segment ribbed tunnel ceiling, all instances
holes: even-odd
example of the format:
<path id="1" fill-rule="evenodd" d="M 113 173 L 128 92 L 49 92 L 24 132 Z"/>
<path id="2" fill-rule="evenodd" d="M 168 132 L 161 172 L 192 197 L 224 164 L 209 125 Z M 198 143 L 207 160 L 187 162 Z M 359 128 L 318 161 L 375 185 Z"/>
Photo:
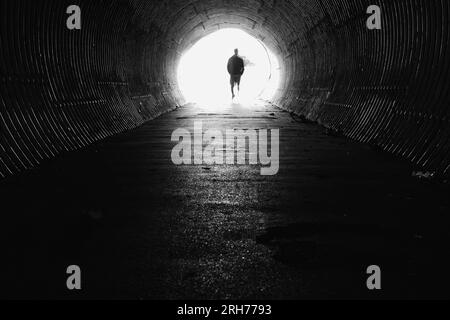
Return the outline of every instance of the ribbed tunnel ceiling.
<path id="1" fill-rule="evenodd" d="M 133 128 L 184 103 L 175 80 L 177 62 L 183 52 L 197 40 L 211 32 L 228 27 L 240 28 L 260 39 L 280 57 L 284 81 L 274 103 L 285 109 L 307 117 L 357 140 L 373 144 L 441 174 L 448 174 L 449 168 L 449 78 L 449 0 L 379 0 L 375 2 L 362 0 L 225 0 L 171 1 L 127 0 L 116 1 L 2 0 L 1 5 L 1 98 L 0 177 L 6 177 L 33 167 L 63 152 L 75 150 L 111 135 Z M 366 29 L 366 8 L 374 3 L 382 8 L 383 30 Z M 82 30 L 72 32 L 66 28 L 67 6 L 78 4 L 82 10 Z"/>

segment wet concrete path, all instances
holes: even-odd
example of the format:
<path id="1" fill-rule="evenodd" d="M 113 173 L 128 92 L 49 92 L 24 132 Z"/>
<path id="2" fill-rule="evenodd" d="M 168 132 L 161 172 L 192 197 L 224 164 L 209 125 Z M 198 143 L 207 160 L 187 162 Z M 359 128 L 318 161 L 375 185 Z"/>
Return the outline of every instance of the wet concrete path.
<path id="1" fill-rule="evenodd" d="M 83 151 L 63 156 L 35 170 L 0 184 L 2 206 L 1 241 L 2 297 L 124 298 L 137 299 L 223 299 L 374 298 L 447 297 L 449 257 L 449 210 L 448 188 L 442 185 L 419 181 L 411 177 L 412 168 L 409 164 L 346 139 L 327 135 L 322 127 L 308 123 L 272 106 L 258 103 L 252 106 L 232 105 L 210 109 L 197 106 L 187 106 L 165 115 L 135 130 L 99 143 Z M 202 120 L 205 129 L 280 129 L 280 170 L 277 176 L 260 176 L 260 166 L 174 166 L 170 157 L 172 148 L 171 133 L 178 128 L 193 129 L 194 121 Z M 75 293 L 66 291 L 66 267 L 73 264 L 80 265 L 83 273 L 83 291 Z M 380 265 L 383 272 L 383 291 L 369 293 L 366 287 L 366 267 L 374 264 Z"/>

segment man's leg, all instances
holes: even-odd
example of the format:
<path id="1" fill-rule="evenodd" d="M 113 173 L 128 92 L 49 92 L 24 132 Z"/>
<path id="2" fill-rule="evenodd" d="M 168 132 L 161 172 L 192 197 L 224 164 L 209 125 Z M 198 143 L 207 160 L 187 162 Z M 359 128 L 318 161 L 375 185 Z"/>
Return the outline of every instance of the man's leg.
<path id="1" fill-rule="evenodd" d="M 231 88 L 232 98 L 234 99 L 235 96 L 234 91 L 234 80 L 232 76 L 231 75 L 230 82 Z"/>

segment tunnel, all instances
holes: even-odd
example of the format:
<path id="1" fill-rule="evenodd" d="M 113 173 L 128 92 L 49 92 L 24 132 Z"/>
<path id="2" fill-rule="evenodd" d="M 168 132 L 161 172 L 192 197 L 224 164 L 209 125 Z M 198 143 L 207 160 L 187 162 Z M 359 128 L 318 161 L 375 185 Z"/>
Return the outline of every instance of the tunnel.
<path id="1" fill-rule="evenodd" d="M 450 6 L 447 0 L 167 0 L 156 1 L 136 0 L 57 0 L 5 0 L 0 2 L 1 12 L 0 68 L 2 81 L 0 115 L 0 180 L 4 185 L 27 183 L 28 176 L 37 170 L 45 170 L 55 161 L 77 158 L 78 152 L 127 134 L 147 124 L 152 126 L 158 118 L 186 107 L 187 103 L 178 86 L 177 67 L 182 55 L 202 38 L 219 30 L 230 28 L 243 30 L 263 43 L 279 59 L 281 82 L 273 98 L 262 103 L 278 109 L 292 121 L 315 125 L 334 139 L 340 138 L 401 162 L 401 169 L 414 170 L 446 182 L 450 170 L 449 81 L 450 69 L 449 30 Z M 441 194 L 440 187 L 422 185 L 417 197 L 427 202 Z M 72 30 L 66 26 L 73 4 L 80 8 L 81 26 Z M 367 9 L 374 5 L 380 8 L 381 25 L 379 29 L 368 29 L 367 22 L 373 12 Z M 27 201 L 28 193 L 19 187 L 6 187 L 5 198 L 14 190 L 17 200 L 12 205 Z M 39 175 L 30 193 L 37 192 L 47 178 L 46 174 Z M 448 207 L 442 197 L 432 203 L 440 211 Z M 429 216 L 425 204 L 417 220 L 418 224 Z M 97 185 L 94 181 L 89 197 L 96 198 Z M 304 246 L 300 255 L 311 249 L 307 242 L 300 242 Z M 390 168 L 389 175 L 395 177 L 399 170 Z M 371 190 L 375 192 L 384 186 L 382 182 Z M 295 160 L 292 167 L 300 166 L 300 160 Z M 412 188 L 408 182 L 401 190 Z M 167 296 L 158 290 L 154 295 Z M 318 228 L 313 222 L 309 228 Z"/>
<path id="2" fill-rule="evenodd" d="M 372 144 L 440 174 L 447 175 L 449 162 L 448 108 L 449 96 L 446 84 L 448 73 L 448 5 L 446 1 L 377 1 L 383 8 L 382 29 L 370 31 L 366 28 L 368 1 L 273 1 L 88 1 L 79 3 L 82 8 L 82 28 L 78 32 L 65 28 L 67 18 L 66 9 L 72 4 L 64 1 L 37 1 L 32 5 L 19 1 L 2 1 L 2 126 L 0 176 L 7 177 L 31 168 L 61 153 L 79 149 L 104 138 L 138 126 L 185 103 L 176 82 L 176 67 L 182 53 L 205 35 L 223 28 L 239 28 L 259 39 L 279 57 L 283 74 L 281 87 L 272 102 L 280 107 L 318 122 L 353 139 Z"/>

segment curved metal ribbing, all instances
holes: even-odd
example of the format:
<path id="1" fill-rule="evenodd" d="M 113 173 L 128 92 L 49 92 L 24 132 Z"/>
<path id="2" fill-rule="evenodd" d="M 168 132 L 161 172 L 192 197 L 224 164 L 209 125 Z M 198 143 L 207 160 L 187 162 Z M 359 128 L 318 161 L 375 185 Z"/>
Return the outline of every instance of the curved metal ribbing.
<path id="1" fill-rule="evenodd" d="M 450 8 L 447 0 L 273 0 L 176 0 L 164 1 L 132 0 L 88 1 L 34 0 L 2 0 L 0 4 L 1 11 L 0 68 L 2 84 L 0 94 L 0 177 L 6 177 L 35 166 L 63 152 L 75 150 L 111 135 L 133 128 L 183 103 L 176 84 L 176 68 L 179 57 L 194 41 L 209 33 L 224 27 L 239 27 L 259 38 L 279 55 L 284 77 L 283 84 L 273 102 L 290 111 L 304 115 L 357 140 L 373 144 L 444 175 L 449 173 L 449 124 L 448 105 L 450 98 L 447 88 L 449 73 L 449 24 Z M 66 8 L 74 3 L 82 8 L 82 30 L 72 32 L 66 28 Z M 366 29 L 367 7 L 374 3 L 382 8 L 382 31 Z"/>
<path id="2" fill-rule="evenodd" d="M 1 1 L 1 37 L 0 44 L 2 86 L 1 90 L 0 119 L 1 128 L 0 143 L 0 176 L 4 177 L 30 168 L 63 152 L 75 150 L 111 135 L 133 128 L 171 108 L 176 107 L 177 101 L 169 95 L 164 95 L 166 85 L 160 79 L 156 79 L 151 87 L 141 88 L 134 75 L 140 72 L 138 61 L 142 52 L 136 44 L 136 30 L 131 26 L 132 7 L 123 2 L 93 1 L 82 1 L 82 30 L 72 32 L 66 28 L 66 9 L 73 2 L 40 0 L 36 1 Z M 154 65 L 155 74 L 163 73 L 162 66 Z"/>
<path id="3" fill-rule="evenodd" d="M 281 104 L 294 112 L 305 115 L 356 140 L 377 145 L 387 151 L 401 156 L 438 173 L 448 175 L 450 169 L 449 152 L 449 110 L 450 94 L 449 89 L 449 29 L 450 3 L 445 0 L 362 1 L 321 0 L 320 4 L 324 10 L 324 18 L 299 41 L 305 47 L 296 47 L 295 64 L 305 69 L 295 74 L 295 82 L 299 84 L 294 86 L 292 95 L 281 100 Z M 366 28 L 366 9 L 371 4 L 378 4 L 382 9 L 382 30 L 370 31 Z"/>

